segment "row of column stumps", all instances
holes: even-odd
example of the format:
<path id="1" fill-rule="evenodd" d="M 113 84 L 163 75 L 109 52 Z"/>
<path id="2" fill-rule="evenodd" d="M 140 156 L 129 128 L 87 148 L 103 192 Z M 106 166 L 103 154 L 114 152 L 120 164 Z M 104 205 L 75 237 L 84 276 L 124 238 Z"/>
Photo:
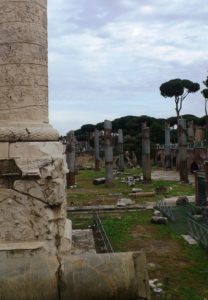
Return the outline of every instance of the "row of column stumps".
<path id="1" fill-rule="evenodd" d="M 106 185 L 113 185 L 113 155 L 112 132 L 112 125 L 110 121 L 105 122 L 104 131 L 105 159 L 105 165 Z M 69 171 L 67 175 L 67 188 L 72 187 L 76 184 L 75 179 L 76 168 L 75 164 L 76 148 L 76 141 L 74 131 L 70 131 L 66 137 L 66 158 Z M 99 137 L 99 131 L 95 128 L 94 135 L 94 145 L 95 167 L 95 171 L 100 171 L 100 153 L 99 146 L 100 148 Z M 124 164 L 123 141 L 123 133 L 122 129 L 119 129 L 118 132 L 119 157 L 119 170 L 124 172 Z"/>
<path id="2" fill-rule="evenodd" d="M 111 186 L 113 183 L 113 145 L 112 126 L 112 122 L 108 120 L 104 120 L 104 144 L 105 166 L 105 170 L 106 186 Z M 142 129 L 142 165 L 143 179 L 145 183 L 151 182 L 151 168 L 150 145 L 150 131 L 146 124 L 143 124 Z M 66 148 L 66 152 L 67 162 L 69 170 L 69 174 L 67 176 L 67 186 L 70 187 L 75 185 L 75 147 L 76 149 L 74 132 L 70 131 L 67 135 L 66 140 L 67 145 Z M 118 163 L 119 171 L 123 172 L 125 168 L 124 159 L 124 150 L 123 145 L 124 141 L 123 136 L 123 130 L 119 128 L 118 133 L 118 150 L 119 156 Z M 99 132 L 96 128 L 94 131 L 94 147 L 95 167 L 95 171 L 100 171 L 100 157 L 99 146 L 100 148 L 99 139 Z"/>

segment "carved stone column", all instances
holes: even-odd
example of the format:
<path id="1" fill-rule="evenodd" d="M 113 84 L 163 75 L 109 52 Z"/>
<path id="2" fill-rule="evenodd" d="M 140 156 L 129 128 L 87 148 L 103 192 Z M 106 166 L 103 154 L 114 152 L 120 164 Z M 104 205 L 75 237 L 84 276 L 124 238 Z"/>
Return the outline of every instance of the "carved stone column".
<path id="1" fill-rule="evenodd" d="M 48 85 L 47 30 L 47 0 L 28 0 L 22 1 L 0 0 L 0 15 L 1 19 L 0 26 L 0 249 L 10 247 L 25 249 L 30 243 L 30 248 L 44 247 L 48 252 L 57 254 L 61 251 L 70 249 L 70 225 L 66 218 L 65 205 L 66 207 L 65 186 L 67 168 L 65 160 L 65 150 L 63 146 L 58 140 L 58 132 L 49 125 L 48 116 Z"/>

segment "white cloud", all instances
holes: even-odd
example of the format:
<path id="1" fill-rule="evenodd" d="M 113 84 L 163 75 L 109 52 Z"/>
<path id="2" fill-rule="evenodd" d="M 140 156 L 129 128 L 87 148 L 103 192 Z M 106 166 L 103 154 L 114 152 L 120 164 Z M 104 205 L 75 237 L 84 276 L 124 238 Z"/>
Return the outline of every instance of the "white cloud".
<path id="1" fill-rule="evenodd" d="M 200 4 L 195 0 L 186 1 L 150 0 L 135 1 L 131 0 L 98 0 L 94 2 L 83 0 L 78 1 L 72 0 L 49 0 L 49 69 L 50 91 L 50 109 L 53 122 L 63 131 L 67 123 L 67 117 L 74 124 L 95 123 L 101 121 L 109 115 L 114 116 L 129 114 L 145 114 L 155 116 L 161 113 L 175 115 L 171 102 L 164 102 L 159 93 L 159 87 L 162 82 L 176 77 L 187 78 L 201 83 L 207 75 L 207 68 L 208 38 L 205 33 L 208 29 L 206 18 L 208 11 L 208 3 L 203 0 Z M 203 114 L 203 99 L 201 107 L 199 101 L 193 100 L 188 105 L 184 104 L 184 112 L 188 113 Z M 92 113 L 86 108 L 92 108 L 96 103 L 96 113 Z M 161 110 L 161 103 L 165 105 Z M 201 97 L 199 92 L 197 98 Z M 104 103 L 108 104 L 106 109 Z M 139 103 L 139 110 L 136 109 Z"/>

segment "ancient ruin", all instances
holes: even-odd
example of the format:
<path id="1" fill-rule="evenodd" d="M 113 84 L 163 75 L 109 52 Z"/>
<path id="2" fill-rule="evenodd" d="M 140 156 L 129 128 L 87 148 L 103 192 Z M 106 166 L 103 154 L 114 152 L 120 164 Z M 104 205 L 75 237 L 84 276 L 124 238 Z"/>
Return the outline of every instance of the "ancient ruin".
<path id="1" fill-rule="evenodd" d="M 186 148 L 187 154 L 187 164 L 188 172 L 193 173 L 194 170 L 203 169 L 204 164 L 204 160 L 206 160 L 207 154 L 207 150 L 206 143 L 204 139 L 205 137 L 203 128 L 193 124 L 190 120 L 187 124 L 187 128 L 186 132 L 187 138 Z M 169 150 L 170 154 L 170 158 L 171 168 L 179 169 L 178 143 L 173 143 L 173 137 L 170 140 L 170 148 Z M 156 164 L 160 167 L 166 168 L 166 145 L 162 145 L 158 144 L 156 151 L 155 160 Z"/>
<path id="2" fill-rule="evenodd" d="M 0 0 L 1 21 L 0 26 L 0 93 L 1 97 L 0 106 L 0 240 L 0 298 L 6 300 L 22 300 L 43 299 L 48 300 L 71 299 L 75 300 L 108 299 L 149 299 L 149 286 L 144 254 L 140 252 L 107 254 L 103 255 L 95 254 L 79 256 L 71 255 L 72 232 L 71 223 L 66 217 L 66 197 L 65 190 L 67 169 L 64 146 L 58 140 L 59 136 L 57 131 L 53 129 L 48 120 L 48 77 L 47 54 L 47 0 L 30 0 L 20 1 Z"/>

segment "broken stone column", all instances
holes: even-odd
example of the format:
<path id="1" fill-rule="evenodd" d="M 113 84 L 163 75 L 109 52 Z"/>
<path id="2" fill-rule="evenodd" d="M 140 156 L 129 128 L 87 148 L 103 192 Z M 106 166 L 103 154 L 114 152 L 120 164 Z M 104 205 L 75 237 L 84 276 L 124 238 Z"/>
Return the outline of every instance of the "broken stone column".
<path id="1" fill-rule="evenodd" d="M 96 128 L 94 131 L 94 147 L 95 163 L 95 171 L 99 171 L 100 169 L 100 154 L 99 139 L 99 132 Z"/>
<path id="2" fill-rule="evenodd" d="M 145 183 L 147 183 L 151 181 L 151 165 L 150 148 L 150 131 L 149 127 L 146 126 L 146 124 L 143 124 L 142 129 L 142 165 L 143 179 Z"/>
<path id="3" fill-rule="evenodd" d="M 119 159 L 119 171 L 123 172 L 125 167 L 124 166 L 124 157 L 123 142 L 123 131 L 124 130 L 120 129 L 118 131 L 118 143 Z"/>
<path id="4" fill-rule="evenodd" d="M 66 156 L 67 164 L 69 171 L 69 172 L 67 175 L 67 186 L 68 188 L 74 186 L 75 184 L 75 155 L 76 149 L 75 140 L 74 131 L 69 131 L 71 132 L 67 133 L 66 140 L 67 145 L 66 148 Z"/>
<path id="5" fill-rule="evenodd" d="M 168 122 L 165 122 L 165 168 L 168 169 L 166 168 L 171 168 L 171 158 L 170 141 L 170 126 Z"/>
<path id="6" fill-rule="evenodd" d="M 193 120 L 189 121 L 187 123 L 187 128 L 188 142 L 193 143 L 194 141 L 194 125 Z"/>
<path id="7" fill-rule="evenodd" d="M 179 137 L 178 146 L 178 155 L 179 165 L 180 181 L 183 182 L 188 183 L 188 176 L 187 157 L 187 145 L 186 126 L 186 120 L 182 118 L 178 120 L 178 139 Z"/>
<path id="8" fill-rule="evenodd" d="M 104 143 L 105 161 L 105 169 L 106 185 L 109 186 L 113 184 L 113 154 L 112 135 L 112 125 L 111 121 L 105 120 L 104 123 Z"/>
<path id="9" fill-rule="evenodd" d="M 25 249 L 30 244 L 30 249 L 37 248 L 37 243 L 49 253 L 58 254 L 65 250 L 70 250 L 70 223 L 66 219 L 66 211 L 65 180 L 67 169 L 63 145 L 58 140 L 59 136 L 57 131 L 48 122 L 48 71 L 47 48 L 47 0 L 34 0 L 20 1 L 0 0 L 0 14 L 1 18 L 0 27 L 0 137 L 0 249 L 15 248 Z"/>
<path id="10" fill-rule="evenodd" d="M 124 253 L 102 254 L 68 255 L 58 259 L 55 257 L 46 255 L 40 251 L 32 254 L 28 251 L 21 256 L 12 254 L 10 255 L 0 252 L 0 275 L 1 299 L 8 300 L 31 300 L 35 299 L 44 300 L 93 300 L 110 300 L 133 300 L 137 299 L 150 300 L 150 293 L 147 269 L 145 256 L 143 252 L 132 252 Z"/>

